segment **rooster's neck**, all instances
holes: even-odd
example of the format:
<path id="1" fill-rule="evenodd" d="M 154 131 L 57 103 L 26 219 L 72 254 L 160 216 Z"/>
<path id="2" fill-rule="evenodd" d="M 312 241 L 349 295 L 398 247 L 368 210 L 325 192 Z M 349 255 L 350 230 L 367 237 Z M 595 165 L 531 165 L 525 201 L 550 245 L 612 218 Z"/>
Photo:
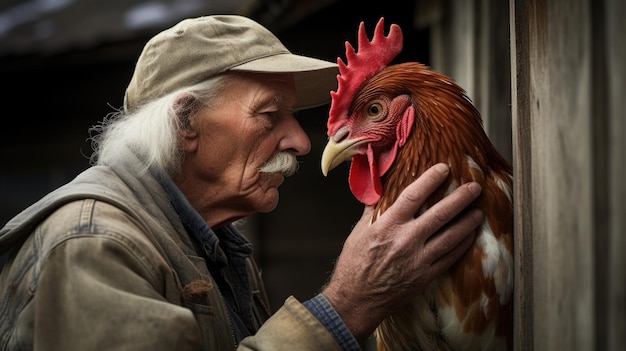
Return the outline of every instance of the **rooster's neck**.
<path id="1" fill-rule="evenodd" d="M 438 163 L 447 163 L 450 167 L 450 176 L 446 181 L 424 204 L 425 208 L 430 207 L 459 185 L 471 181 L 477 181 L 484 187 L 486 182 L 484 178 L 493 172 L 502 174 L 503 178 L 510 179 L 511 168 L 507 161 L 498 153 L 489 140 L 482 126 L 482 121 L 479 113 L 460 87 L 443 75 L 429 84 L 436 87 L 429 89 L 423 88 L 411 95 L 416 113 L 416 121 L 404 146 L 400 149 L 393 165 L 383 177 L 383 194 L 376 206 L 376 213 L 381 214 L 396 200 L 400 192 L 429 168 Z"/>

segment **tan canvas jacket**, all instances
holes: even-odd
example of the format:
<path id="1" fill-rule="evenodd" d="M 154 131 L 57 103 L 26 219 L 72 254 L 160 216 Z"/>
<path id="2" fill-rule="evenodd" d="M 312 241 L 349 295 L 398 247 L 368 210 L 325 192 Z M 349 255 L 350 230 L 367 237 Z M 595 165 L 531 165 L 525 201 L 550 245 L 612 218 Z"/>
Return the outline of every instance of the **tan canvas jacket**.
<path id="1" fill-rule="evenodd" d="M 151 350 L 235 350 L 234 332 L 223 299 L 202 258 L 198 257 L 189 238 L 161 186 L 152 176 L 138 177 L 134 176 L 139 160 L 133 159 L 122 165 L 92 167 L 65 186 L 53 192 L 9 222 L 0 232 L 0 253 L 11 252 L 10 258 L 0 274 L 0 350 Z M 276 313 L 266 321 L 257 333 L 241 342 L 239 350 L 340 350 L 334 338 L 310 312 L 291 296 Z M 268 316 L 267 300 L 259 272 L 251 260 L 249 268 L 258 316 L 263 319 Z"/>

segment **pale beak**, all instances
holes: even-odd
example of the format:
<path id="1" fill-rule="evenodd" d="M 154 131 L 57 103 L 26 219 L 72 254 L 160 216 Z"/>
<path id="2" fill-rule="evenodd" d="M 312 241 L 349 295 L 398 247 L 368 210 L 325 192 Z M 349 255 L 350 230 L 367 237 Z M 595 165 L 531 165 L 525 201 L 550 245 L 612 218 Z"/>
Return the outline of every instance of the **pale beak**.
<path id="1" fill-rule="evenodd" d="M 321 158 L 321 169 L 324 176 L 327 176 L 328 172 L 347 160 L 360 153 L 358 150 L 358 146 L 364 142 L 364 140 L 352 139 L 347 138 L 337 143 L 331 138 L 326 145 Z"/>

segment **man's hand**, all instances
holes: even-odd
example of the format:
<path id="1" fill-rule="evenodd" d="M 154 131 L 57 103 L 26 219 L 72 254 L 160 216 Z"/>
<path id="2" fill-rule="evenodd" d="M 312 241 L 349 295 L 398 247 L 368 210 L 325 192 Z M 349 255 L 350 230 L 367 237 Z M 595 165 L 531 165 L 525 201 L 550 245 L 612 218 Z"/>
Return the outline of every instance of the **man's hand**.
<path id="1" fill-rule="evenodd" d="M 448 165 L 438 164 L 428 170 L 403 191 L 395 203 L 372 224 L 373 207 L 366 207 L 362 216 L 345 243 L 329 283 L 322 293 L 333 306 L 357 340 L 363 340 L 371 335 L 379 323 L 394 311 L 406 305 L 434 279 L 460 258 L 474 240 L 474 230 L 482 223 L 484 216 L 480 210 L 473 210 L 457 218 L 460 213 L 478 197 L 481 191 L 480 186 L 475 183 L 464 184 L 418 217 L 413 218 L 424 202 L 449 175 Z"/>

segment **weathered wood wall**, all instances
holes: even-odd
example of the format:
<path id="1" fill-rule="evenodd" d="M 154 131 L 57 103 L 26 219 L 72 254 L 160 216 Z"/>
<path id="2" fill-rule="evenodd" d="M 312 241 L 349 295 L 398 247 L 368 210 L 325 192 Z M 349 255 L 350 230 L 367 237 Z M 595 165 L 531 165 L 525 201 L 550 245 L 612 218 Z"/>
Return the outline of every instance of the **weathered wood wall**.
<path id="1" fill-rule="evenodd" d="M 517 350 L 620 350 L 626 343 L 626 258 L 622 252 L 626 250 L 626 210 L 625 157 L 626 101 L 623 97 L 626 86 L 626 47 L 626 2 L 619 0 L 537 0 L 490 1 L 486 0 L 417 0 L 416 25 L 431 29 L 431 60 L 433 68 L 451 76 L 466 89 L 481 112 L 487 132 L 498 149 L 513 162 L 515 173 L 516 238 L 515 345 Z"/>
<path id="2" fill-rule="evenodd" d="M 603 203 L 606 209 L 606 215 L 599 213 L 596 219 L 600 233 L 605 234 L 598 240 L 604 244 L 599 247 L 607 249 L 598 252 L 596 272 L 604 272 L 603 286 L 599 289 L 596 299 L 600 311 L 598 321 L 598 345 L 608 350 L 621 350 L 626 344 L 626 256 L 624 252 L 626 248 L 626 143 L 624 139 L 626 135 L 626 101 L 623 96 L 626 89 L 626 2 L 618 0 L 610 0 L 601 11 L 596 11 L 604 20 L 599 24 L 606 37 L 606 56 L 600 66 L 606 65 L 608 71 L 604 78 L 608 80 L 604 85 L 608 91 L 606 95 L 608 102 L 606 121 L 608 125 L 596 139 L 601 146 L 599 152 L 603 153 L 602 148 L 606 149 L 607 161 L 602 169 L 607 173 L 599 172 L 604 178 L 598 178 L 598 184 L 609 184 L 596 203 L 599 208 Z M 602 316 L 603 311 L 606 315 Z"/>
<path id="3" fill-rule="evenodd" d="M 574 2 L 563 0 L 531 1 L 511 0 L 511 25 L 513 97 L 513 153 L 516 172 L 516 259 L 517 263 L 516 290 L 516 346 L 518 350 L 620 350 L 626 342 L 626 313 L 624 299 L 626 276 L 623 252 L 626 247 L 623 237 L 625 208 L 624 203 L 624 114 L 626 103 L 622 97 L 626 80 L 624 69 L 624 2 L 616 0 Z"/>

